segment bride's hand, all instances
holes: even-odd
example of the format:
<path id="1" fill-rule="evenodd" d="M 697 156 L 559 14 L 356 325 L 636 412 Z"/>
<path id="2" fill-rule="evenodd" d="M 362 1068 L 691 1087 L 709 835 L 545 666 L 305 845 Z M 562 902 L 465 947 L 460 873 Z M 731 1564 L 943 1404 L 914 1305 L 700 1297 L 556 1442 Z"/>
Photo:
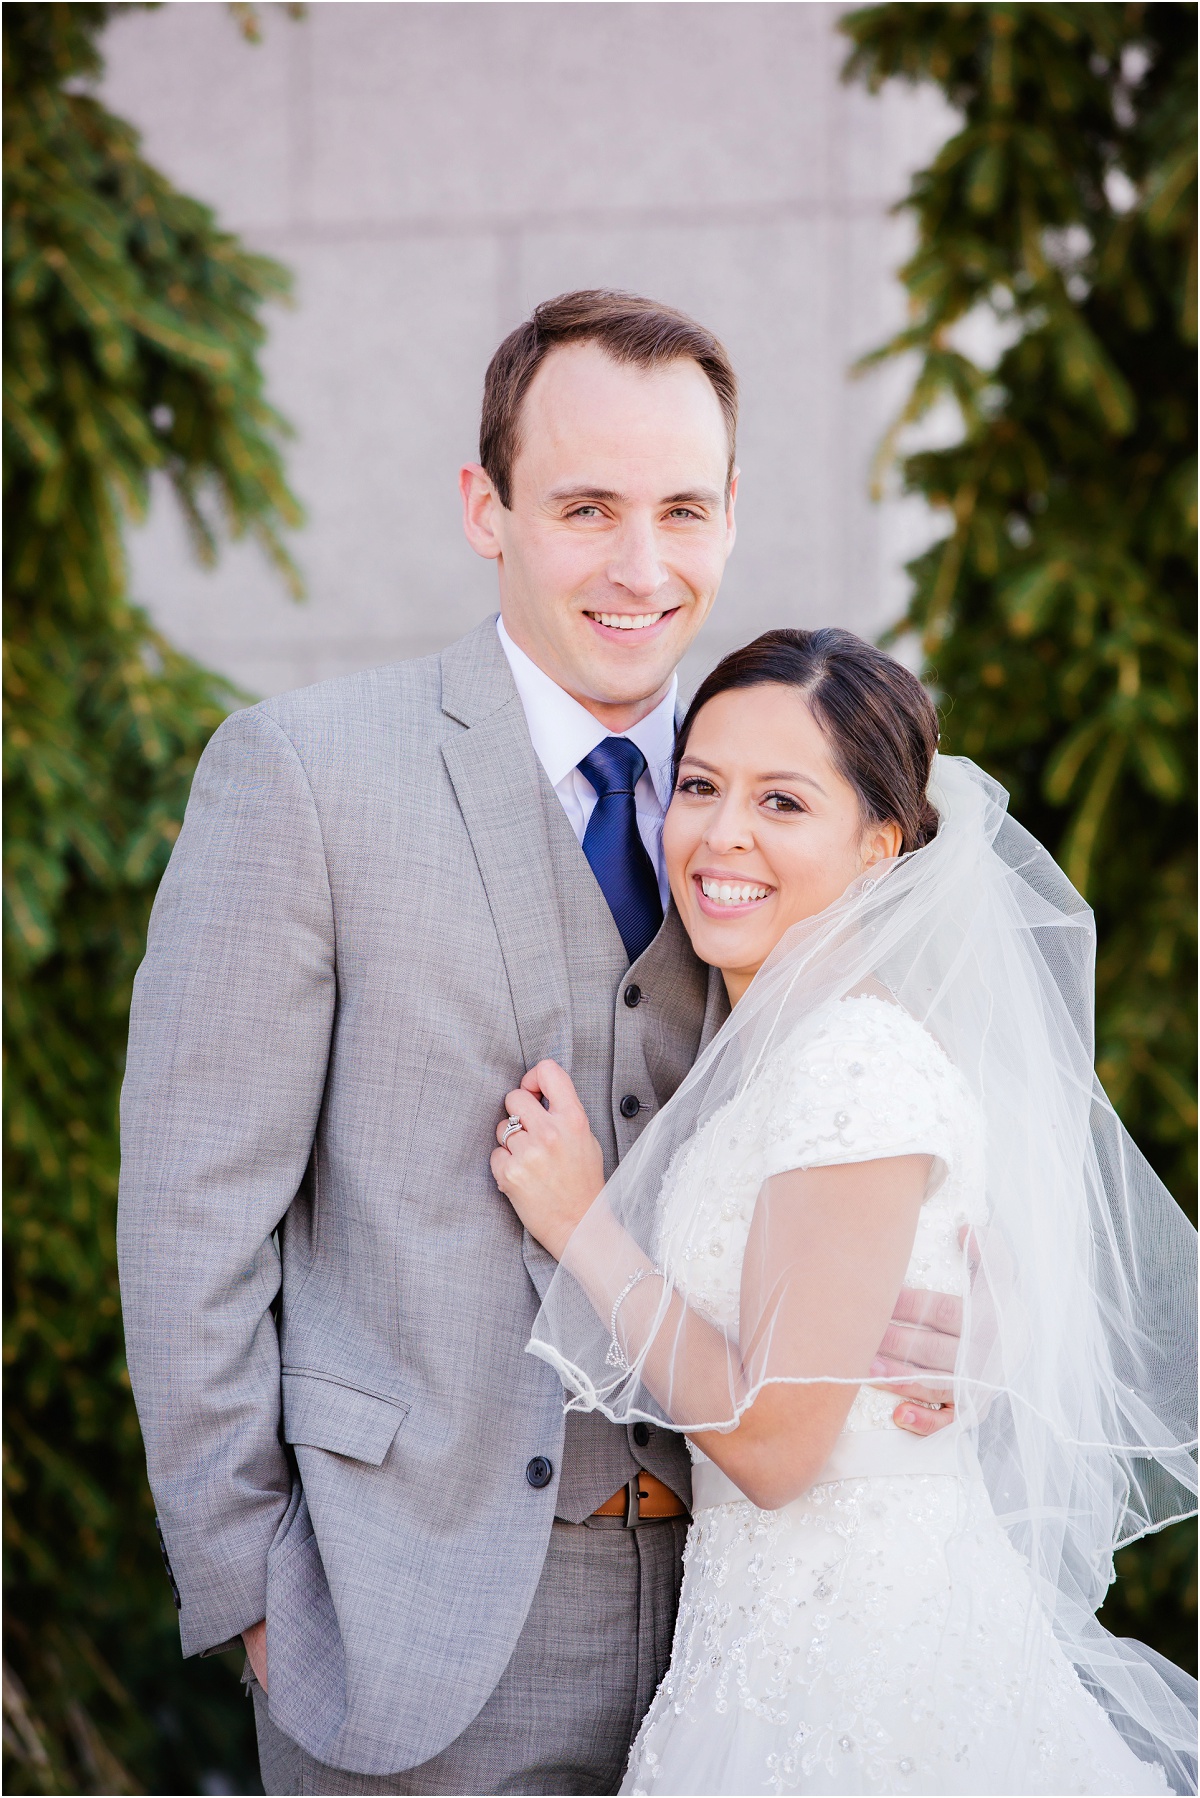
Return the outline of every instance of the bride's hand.
<path id="1" fill-rule="evenodd" d="M 506 1096 L 506 1116 L 497 1127 L 498 1146 L 489 1162 L 496 1182 L 530 1232 L 558 1261 L 568 1240 L 604 1184 L 603 1157 L 571 1079 L 557 1063 L 547 1059 L 525 1074 L 520 1087 Z M 514 1131 L 508 1127 L 510 1118 L 520 1119 L 522 1130 Z"/>

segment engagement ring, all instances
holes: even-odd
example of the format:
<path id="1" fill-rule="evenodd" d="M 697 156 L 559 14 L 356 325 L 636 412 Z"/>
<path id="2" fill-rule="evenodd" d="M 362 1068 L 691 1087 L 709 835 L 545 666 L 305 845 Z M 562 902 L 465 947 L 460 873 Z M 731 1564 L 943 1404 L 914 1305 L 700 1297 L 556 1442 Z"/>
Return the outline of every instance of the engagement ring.
<path id="1" fill-rule="evenodd" d="M 524 1126 L 520 1119 L 510 1114 L 507 1118 L 506 1125 L 501 1141 L 501 1146 L 506 1147 L 511 1136 L 523 1130 Z"/>

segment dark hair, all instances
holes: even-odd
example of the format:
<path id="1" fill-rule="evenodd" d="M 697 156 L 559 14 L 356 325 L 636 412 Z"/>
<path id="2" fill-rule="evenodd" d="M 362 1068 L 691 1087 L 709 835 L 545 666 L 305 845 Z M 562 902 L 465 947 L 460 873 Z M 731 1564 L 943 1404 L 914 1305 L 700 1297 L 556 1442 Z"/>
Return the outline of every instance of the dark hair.
<path id="1" fill-rule="evenodd" d="M 480 430 L 479 458 L 505 508 L 511 507 L 511 473 L 519 447 L 519 420 L 524 397 L 541 363 L 552 349 L 568 343 L 595 341 L 615 360 L 649 369 L 680 359 L 694 359 L 711 382 L 724 414 L 728 439 L 727 486 L 733 475 L 738 405 L 737 380 L 727 354 L 717 337 L 677 309 L 630 293 L 605 290 L 585 290 L 564 294 L 537 306 L 529 319 L 509 334 L 497 349 L 486 371 Z"/>
<path id="2" fill-rule="evenodd" d="M 914 675 L 899 662 L 845 629 L 828 628 L 812 631 L 781 629 L 769 631 L 724 658 L 701 684 L 691 702 L 677 736 L 675 754 L 676 770 L 698 712 L 720 693 L 771 684 L 793 687 L 805 699 L 831 746 L 837 767 L 855 790 L 866 822 L 898 824 L 902 833 L 902 853 L 919 848 L 937 836 L 938 815 L 925 792 L 940 734 L 933 701 Z"/>

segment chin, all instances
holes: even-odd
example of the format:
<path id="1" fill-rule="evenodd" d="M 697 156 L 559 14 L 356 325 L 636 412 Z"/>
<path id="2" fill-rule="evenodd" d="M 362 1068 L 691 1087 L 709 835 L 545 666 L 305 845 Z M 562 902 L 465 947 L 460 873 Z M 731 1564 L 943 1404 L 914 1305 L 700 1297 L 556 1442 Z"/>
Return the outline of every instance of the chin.
<path id="1" fill-rule="evenodd" d="M 741 946 L 732 944 L 729 934 L 718 926 L 714 928 L 708 919 L 701 917 L 697 926 L 688 929 L 695 952 L 703 962 L 723 973 L 737 973 L 748 965 L 756 965 L 755 958 L 742 952 Z"/>
<path id="2" fill-rule="evenodd" d="M 634 704 L 669 684 L 679 659 L 674 652 L 663 653 L 660 644 L 654 653 L 631 653 L 625 649 L 600 646 L 600 654 L 593 649 L 581 674 L 598 701 L 608 704 Z"/>

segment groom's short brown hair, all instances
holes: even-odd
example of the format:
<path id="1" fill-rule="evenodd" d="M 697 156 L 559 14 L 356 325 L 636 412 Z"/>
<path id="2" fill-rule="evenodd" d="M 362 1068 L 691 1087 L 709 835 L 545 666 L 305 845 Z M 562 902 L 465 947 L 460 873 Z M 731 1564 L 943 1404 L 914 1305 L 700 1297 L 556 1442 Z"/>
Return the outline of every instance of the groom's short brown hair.
<path id="1" fill-rule="evenodd" d="M 528 319 L 507 336 L 496 351 L 486 372 L 480 431 L 479 458 L 505 508 L 511 507 L 511 474 L 519 446 L 519 421 L 524 397 L 542 361 L 551 350 L 566 343 L 595 341 L 615 360 L 650 369 L 678 359 L 694 359 L 710 380 L 724 413 L 729 446 L 728 479 L 733 478 L 738 402 L 737 380 L 726 351 L 715 335 L 679 310 L 625 291 L 585 290 L 563 294 L 536 307 Z"/>

